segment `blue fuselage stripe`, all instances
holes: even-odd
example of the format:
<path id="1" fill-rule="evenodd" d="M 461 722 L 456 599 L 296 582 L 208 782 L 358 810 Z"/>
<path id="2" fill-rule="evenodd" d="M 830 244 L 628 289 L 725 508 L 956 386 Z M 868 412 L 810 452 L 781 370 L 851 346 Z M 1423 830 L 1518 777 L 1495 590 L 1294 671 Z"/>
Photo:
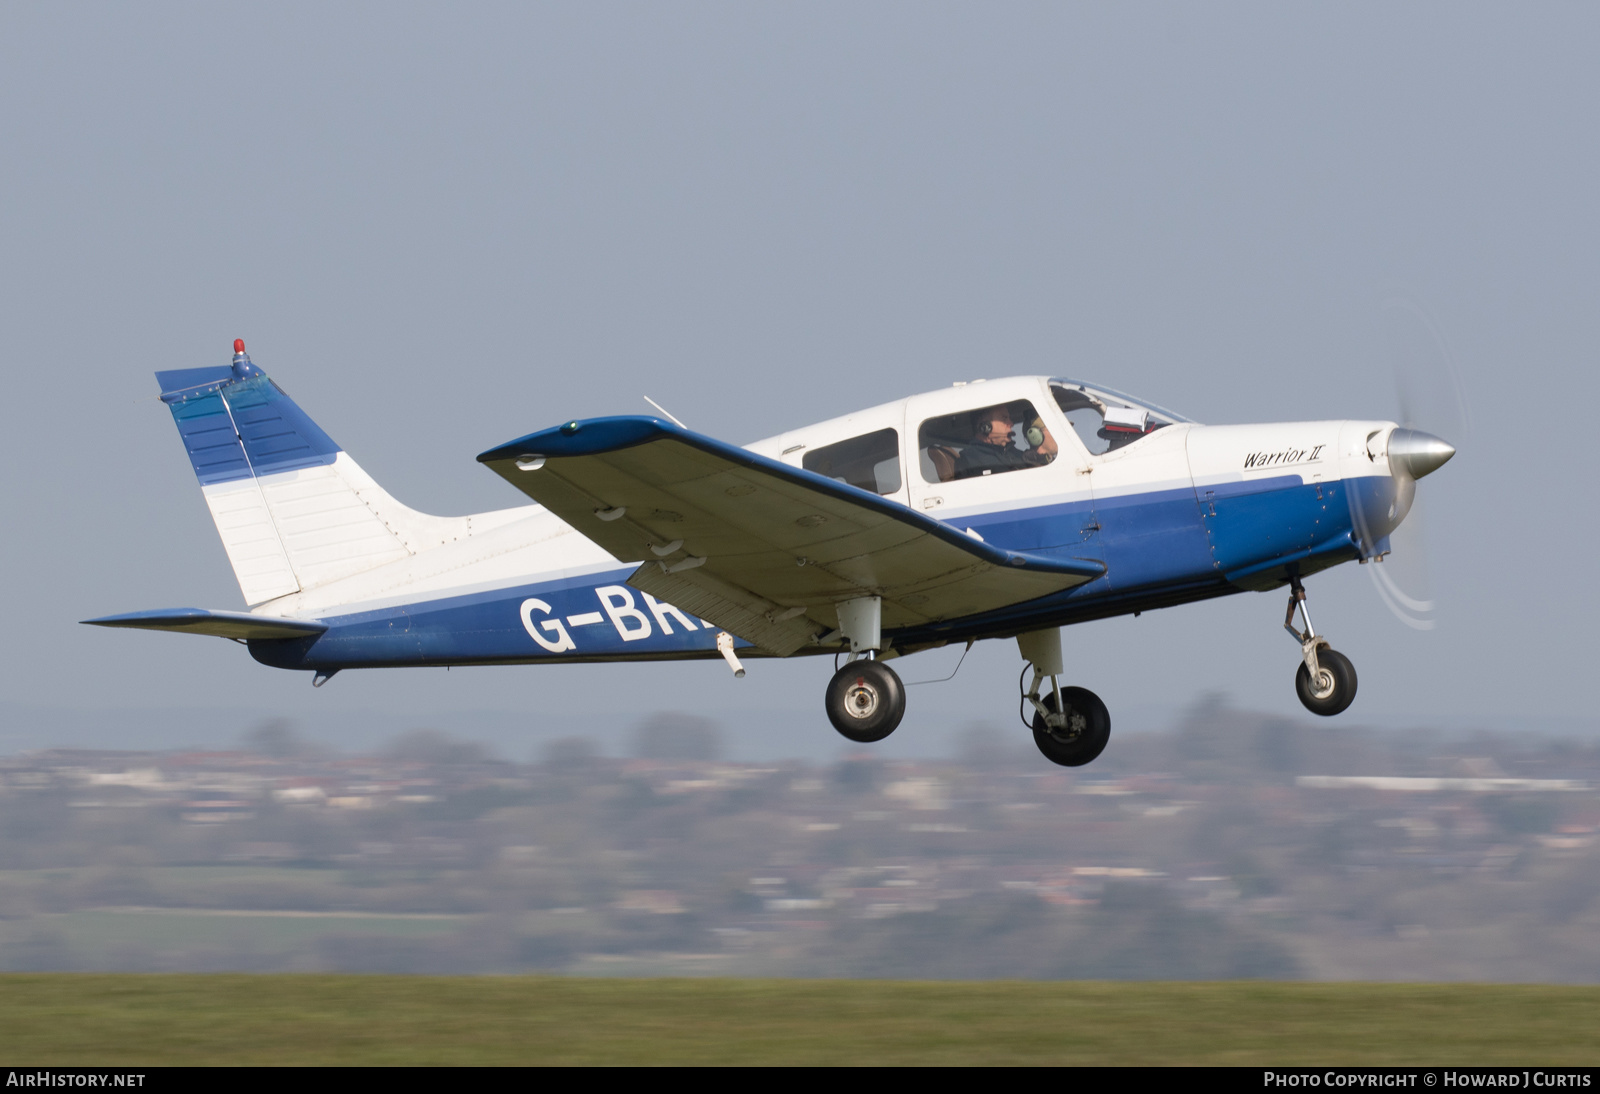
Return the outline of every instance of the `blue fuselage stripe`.
<path id="1" fill-rule="evenodd" d="M 1386 476 L 1305 485 L 1292 475 L 1239 486 L 1183 488 L 1040 506 L 960 520 L 996 547 L 1050 557 L 1100 560 L 1107 566 L 1104 575 L 1070 590 L 982 616 L 890 631 L 886 638 L 902 647 L 1078 622 L 1240 592 L 1234 581 L 1249 577 L 1254 585 L 1356 558 L 1348 493 L 1355 490 L 1369 507 L 1392 502 L 1393 480 Z M 540 580 L 525 585 L 322 619 L 330 628 L 320 636 L 249 643 L 257 660 L 283 668 L 326 669 L 350 667 L 716 657 L 716 629 L 626 586 L 633 565 L 602 573 Z"/>

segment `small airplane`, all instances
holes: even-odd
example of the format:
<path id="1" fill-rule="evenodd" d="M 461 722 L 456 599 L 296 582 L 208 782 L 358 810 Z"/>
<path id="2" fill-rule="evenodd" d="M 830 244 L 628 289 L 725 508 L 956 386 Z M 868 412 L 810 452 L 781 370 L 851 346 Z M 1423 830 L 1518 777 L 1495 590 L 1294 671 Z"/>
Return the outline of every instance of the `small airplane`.
<path id="1" fill-rule="evenodd" d="M 1290 588 L 1285 627 L 1301 647 L 1295 690 L 1310 712 L 1334 716 L 1349 707 L 1358 686 L 1353 664 L 1311 628 L 1303 579 L 1338 563 L 1381 561 L 1421 479 L 1455 455 L 1447 441 L 1388 421 L 1343 420 L 1208 426 L 1102 385 L 1038 376 L 975 380 L 846 415 L 741 448 L 687 429 L 668 414 L 571 420 L 488 450 L 477 457 L 534 503 L 460 518 L 425 515 L 396 501 L 250 360 L 240 339 L 230 365 L 156 373 L 250 611 L 167 609 L 85 620 L 92 625 L 208 634 L 241 641 L 261 664 L 313 672 L 316 687 L 346 668 L 722 658 L 741 677 L 744 657 L 834 656 L 825 712 L 843 737 L 862 743 L 885 739 L 903 720 L 906 690 L 889 662 L 924 649 L 1015 637 L 1025 664 L 1018 703 L 1044 757 L 1065 767 L 1090 763 L 1108 743 L 1110 714 L 1093 691 L 1063 684 L 1062 626 L 1250 591 Z"/>

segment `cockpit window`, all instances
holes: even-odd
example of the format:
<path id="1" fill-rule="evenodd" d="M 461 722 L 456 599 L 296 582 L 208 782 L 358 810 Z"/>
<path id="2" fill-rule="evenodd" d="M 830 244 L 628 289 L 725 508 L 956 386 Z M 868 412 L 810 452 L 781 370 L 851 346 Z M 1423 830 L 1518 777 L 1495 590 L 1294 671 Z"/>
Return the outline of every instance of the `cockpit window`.
<path id="1" fill-rule="evenodd" d="M 919 431 L 919 464 L 925 482 L 934 483 L 981 477 L 1047 465 L 1055 459 L 1058 451 L 1055 440 L 1029 400 L 1015 400 L 923 421 Z"/>
<path id="2" fill-rule="evenodd" d="M 1052 381 L 1050 387 L 1056 402 L 1089 452 L 1095 456 L 1122 448 L 1163 427 L 1190 419 L 1109 389 L 1091 387 L 1071 381 Z"/>
<path id="3" fill-rule="evenodd" d="M 803 458 L 801 466 L 805 469 L 881 495 L 893 494 L 901 488 L 900 454 L 898 430 L 888 428 L 811 450 Z"/>

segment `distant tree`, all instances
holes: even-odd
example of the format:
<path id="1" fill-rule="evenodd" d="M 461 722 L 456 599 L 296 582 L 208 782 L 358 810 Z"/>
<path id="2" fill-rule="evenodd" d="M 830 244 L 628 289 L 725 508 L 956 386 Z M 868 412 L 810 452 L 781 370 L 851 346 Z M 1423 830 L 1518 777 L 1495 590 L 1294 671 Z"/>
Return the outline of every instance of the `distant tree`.
<path id="1" fill-rule="evenodd" d="M 1238 846 L 1225 857 L 1222 869 L 1244 896 L 1253 897 L 1274 895 L 1281 891 L 1282 886 L 1277 876 L 1264 864 L 1259 856 L 1242 846 Z"/>
<path id="2" fill-rule="evenodd" d="M 560 738 L 549 742 L 541 749 L 541 761 L 546 767 L 559 771 L 577 771 L 590 769 L 600 758 L 600 751 L 594 740 L 584 737 L 573 736 Z"/>
<path id="3" fill-rule="evenodd" d="M 1070 978 L 1184 980 L 1207 979 L 1294 979 L 1302 973 L 1289 949 L 1275 939 L 1247 927 L 1236 926 L 1210 912 L 1186 909 L 1165 885 L 1134 882 L 1115 882 L 1107 884 L 1097 908 L 1089 915 L 1085 936 L 1093 945 L 1072 947 L 1053 974 Z"/>
<path id="4" fill-rule="evenodd" d="M 1519 835 L 1549 832 L 1555 825 L 1562 812 L 1562 805 L 1553 795 L 1488 795 L 1483 799 L 1482 807 L 1506 832 Z"/>
<path id="5" fill-rule="evenodd" d="M 35 926 L 18 939 L 0 948 L 0 967 L 7 971 L 25 972 L 70 971 L 81 968 L 81 958 L 70 944 L 64 932 L 51 926 Z"/>
<path id="6" fill-rule="evenodd" d="M 1028 893 L 989 893 L 944 903 L 937 910 L 874 918 L 849 918 L 835 922 L 812 959 L 826 975 L 904 978 L 1133 979 L 1179 979 L 1296 978 L 1301 971 L 1286 947 L 1260 932 L 1233 925 L 1211 913 L 1187 909 L 1159 883 L 1108 883 L 1097 908 L 1055 909 Z"/>
<path id="7" fill-rule="evenodd" d="M 958 733 L 956 739 L 956 756 L 961 765 L 971 770 L 992 771 L 1014 766 L 1023 760 L 1031 760 L 1032 745 L 1025 751 L 1019 746 L 1027 732 L 1018 726 L 1014 732 L 1007 732 L 989 723 L 974 723 Z"/>
<path id="8" fill-rule="evenodd" d="M 849 793 L 871 792 L 877 788 L 882 780 L 884 763 L 872 755 L 860 755 L 844 758 L 833 770 L 833 780 L 840 790 Z"/>
<path id="9" fill-rule="evenodd" d="M 384 753 L 392 759 L 435 765 L 451 765 L 478 764 L 490 761 L 492 757 L 485 746 L 476 742 L 461 740 L 441 731 L 432 729 L 415 729 L 400 735 L 387 746 Z"/>
<path id="10" fill-rule="evenodd" d="M 1295 773 L 1304 763 L 1304 751 L 1301 745 L 1302 730 L 1293 723 L 1285 719 L 1267 717 L 1260 721 L 1255 740 L 1256 759 L 1264 770 L 1279 773 Z"/>
<path id="11" fill-rule="evenodd" d="M 705 717 L 675 712 L 663 712 L 651 716 L 641 723 L 634 734 L 633 754 L 641 758 L 663 760 L 711 760 L 719 757 L 722 750 L 722 733 L 717 723 Z"/>
<path id="12" fill-rule="evenodd" d="M 244 735 L 243 744 L 246 750 L 264 756 L 281 759 L 318 752 L 312 744 L 299 735 L 292 723 L 284 719 L 273 719 L 255 726 Z"/>
<path id="13" fill-rule="evenodd" d="M 1565 863 L 1565 870 L 1542 886 L 1540 892 L 1547 923 L 1565 924 L 1584 914 L 1600 895 L 1600 870 L 1596 870 L 1597 856 L 1593 851 L 1575 862 Z"/>
<path id="14" fill-rule="evenodd" d="M 1262 771 L 1283 774 L 1295 773 L 1306 761 L 1304 745 L 1307 732 L 1289 721 L 1233 708 L 1223 694 L 1208 693 L 1200 697 L 1183 715 L 1173 742 L 1176 753 L 1184 763 L 1188 777 L 1228 783 L 1252 782 Z"/>

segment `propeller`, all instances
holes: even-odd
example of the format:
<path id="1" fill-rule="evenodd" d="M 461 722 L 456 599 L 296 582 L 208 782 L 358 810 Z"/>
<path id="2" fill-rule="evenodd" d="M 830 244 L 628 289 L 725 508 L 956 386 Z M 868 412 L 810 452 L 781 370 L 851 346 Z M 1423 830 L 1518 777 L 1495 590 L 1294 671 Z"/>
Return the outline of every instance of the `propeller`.
<path id="1" fill-rule="evenodd" d="M 1417 630 L 1431 630 L 1436 624 L 1436 603 L 1428 562 L 1426 523 L 1417 499 L 1416 482 L 1440 467 L 1455 455 L 1455 446 L 1430 430 L 1463 440 L 1469 432 L 1469 416 L 1454 361 L 1437 325 L 1419 305 L 1404 296 L 1390 296 L 1380 304 L 1387 353 L 1395 377 L 1398 427 L 1386 439 L 1379 435 L 1369 438 L 1369 451 L 1375 458 L 1385 448 L 1394 483 L 1390 503 L 1383 512 L 1356 512 L 1356 519 L 1368 542 L 1375 543 L 1386 533 L 1390 552 L 1382 560 L 1366 567 L 1381 600 L 1400 623 Z"/>

